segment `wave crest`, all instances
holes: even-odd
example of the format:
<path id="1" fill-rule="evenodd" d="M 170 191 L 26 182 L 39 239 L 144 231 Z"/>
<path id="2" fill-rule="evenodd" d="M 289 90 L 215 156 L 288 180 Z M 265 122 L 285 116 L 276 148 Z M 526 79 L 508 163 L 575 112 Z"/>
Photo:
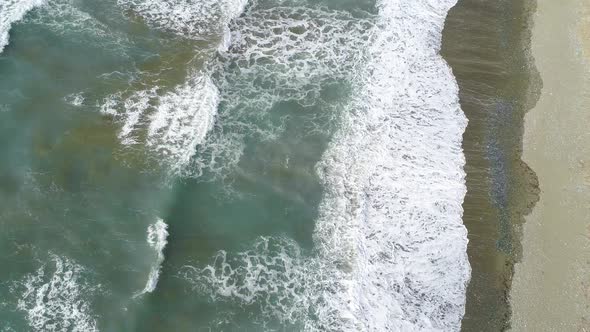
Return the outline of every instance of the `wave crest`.
<path id="1" fill-rule="evenodd" d="M 0 54 L 9 43 L 9 31 L 14 23 L 21 20 L 25 15 L 28 12 L 34 8 L 45 4 L 45 0 L 3 0 L 0 4 Z"/>

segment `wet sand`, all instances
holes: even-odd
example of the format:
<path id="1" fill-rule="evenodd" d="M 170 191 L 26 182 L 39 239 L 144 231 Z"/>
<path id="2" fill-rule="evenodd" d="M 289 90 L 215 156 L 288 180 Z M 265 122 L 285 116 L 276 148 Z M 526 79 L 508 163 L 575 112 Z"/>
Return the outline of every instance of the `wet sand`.
<path id="1" fill-rule="evenodd" d="M 467 194 L 463 205 L 464 211 L 463 220 L 468 230 L 469 242 L 468 253 L 472 271 L 471 279 L 467 292 L 466 311 L 462 324 L 462 331 L 501 331 L 506 329 L 510 320 L 510 310 L 508 299 L 514 264 L 520 256 L 520 227 L 524 221 L 524 217 L 538 199 L 538 189 L 535 174 L 521 161 L 524 115 L 536 101 L 539 89 L 533 84 L 538 78 L 529 55 L 531 13 L 534 13 L 534 0 L 460 0 L 448 14 L 443 37 L 442 54 L 451 67 L 459 85 L 461 106 L 469 121 L 463 140 L 463 148 L 466 158 L 466 174 Z"/>
<path id="2" fill-rule="evenodd" d="M 542 95 L 535 108 L 526 115 L 523 158 L 538 176 L 541 192 L 539 201 L 531 214 L 526 217 L 522 238 L 523 254 L 521 262 L 516 265 L 510 298 L 512 306 L 512 331 L 590 331 L 590 2 L 579 0 L 538 0 L 532 39 L 532 52 L 543 81 Z"/>

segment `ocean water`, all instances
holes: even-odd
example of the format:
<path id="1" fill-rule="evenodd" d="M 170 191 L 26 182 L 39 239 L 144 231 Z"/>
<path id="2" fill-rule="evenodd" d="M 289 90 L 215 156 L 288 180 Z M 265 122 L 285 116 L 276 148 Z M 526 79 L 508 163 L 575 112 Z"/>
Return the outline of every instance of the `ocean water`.
<path id="1" fill-rule="evenodd" d="M 459 106 L 458 87 L 450 68 L 439 54 L 442 30 L 453 0 L 107 0 L 103 1 L 67 0 L 24 1 L 0 0 L 0 201 L 0 331 L 459 331 L 465 308 L 465 294 L 470 275 L 462 205 L 466 190 L 462 138 L 467 122 Z"/>

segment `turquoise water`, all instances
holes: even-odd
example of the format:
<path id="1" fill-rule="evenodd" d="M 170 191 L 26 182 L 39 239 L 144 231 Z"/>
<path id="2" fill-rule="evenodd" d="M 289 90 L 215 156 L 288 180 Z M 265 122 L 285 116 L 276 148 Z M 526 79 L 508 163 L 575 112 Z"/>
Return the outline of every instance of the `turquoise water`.
<path id="1" fill-rule="evenodd" d="M 465 232 L 460 219 L 464 189 L 460 143 L 464 120 L 457 103 L 456 83 L 437 52 L 444 16 L 452 3 L 387 1 L 258 1 L 122 0 L 118 1 L 52 0 L 34 2 L 1 0 L 9 42 L 0 55 L 0 187 L 0 329 L 8 331 L 110 331 L 359 330 L 458 329 L 464 309 L 465 286 L 469 277 Z M 425 183 L 434 183 L 425 193 Z"/>

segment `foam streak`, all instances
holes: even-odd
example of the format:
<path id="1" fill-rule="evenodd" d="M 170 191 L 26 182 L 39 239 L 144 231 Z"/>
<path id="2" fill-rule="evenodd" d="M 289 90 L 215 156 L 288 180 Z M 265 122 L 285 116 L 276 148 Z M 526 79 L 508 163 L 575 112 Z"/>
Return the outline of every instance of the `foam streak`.
<path id="1" fill-rule="evenodd" d="M 135 296 L 136 297 L 144 294 L 153 292 L 156 288 L 161 270 L 161 266 L 165 259 L 164 250 L 167 243 L 168 232 L 167 231 L 168 226 L 161 218 L 156 223 L 149 226 L 147 232 L 147 241 L 151 248 L 153 248 L 156 253 L 156 260 L 150 271 L 145 287 L 140 293 Z"/>

